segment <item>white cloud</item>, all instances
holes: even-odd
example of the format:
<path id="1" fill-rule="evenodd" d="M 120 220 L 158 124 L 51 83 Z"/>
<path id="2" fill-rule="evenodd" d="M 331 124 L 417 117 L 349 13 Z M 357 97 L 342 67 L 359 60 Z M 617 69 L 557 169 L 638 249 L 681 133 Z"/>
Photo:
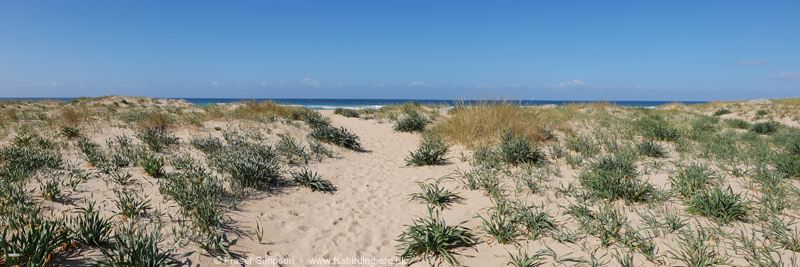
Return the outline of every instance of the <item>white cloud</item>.
<path id="1" fill-rule="evenodd" d="M 281 79 L 280 84 L 284 84 L 284 80 L 282 80 Z"/>
<path id="2" fill-rule="evenodd" d="M 319 83 L 312 79 L 308 78 L 304 78 L 299 81 L 299 82 L 301 85 L 312 86 L 316 88 L 320 87 L 319 86 Z"/>
<path id="3" fill-rule="evenodd" d="M 263 80 L 261 83 L 262 86 L 265 86 L 266 84 L 265 80 L 264 82 Z"/>
<path id="4" fill-rule="evenodd" d="M 572 79 L 574 80 L 564 83 L 549 83 L 544 86 L 557 87 L 572 87 L 585 86 L 589 86 L 589 84 L 577 79 Z"/>
<path id="5" fill-rule="evenodd" d="M 430 85 L 420 82 L 413 82 L 408 85 L 410 86 L 428 86 Z"/>
<path id="6" fill-rule="evenodd" d="M 217 85 L 220 84 L 216 81 L 214 81 L 210 84 L 215 85 Z"/>
<path id="7" fill-rule="evenodd" d="M 788 72 L 783 72 L 777 75 L 771 76 L 769 77 L 773 79 L 784 80 L 800 80 L 800 73 Z"/>
<path id="8" fill-rule="evenodd" d="M 747 66 L 753 66 L 760 65 L 764 65 L 768 63 L 766 60 L 755 60 L 751 61 L 741 61 L 737 62 L 738 65 Z"/>
<path id="9" fill-rule="evenodd" d="M 577 79 L 574 79 L 574 80 L 567 83 L 567 85 L 582 86 L 588 86 L 588 84 Z"/>

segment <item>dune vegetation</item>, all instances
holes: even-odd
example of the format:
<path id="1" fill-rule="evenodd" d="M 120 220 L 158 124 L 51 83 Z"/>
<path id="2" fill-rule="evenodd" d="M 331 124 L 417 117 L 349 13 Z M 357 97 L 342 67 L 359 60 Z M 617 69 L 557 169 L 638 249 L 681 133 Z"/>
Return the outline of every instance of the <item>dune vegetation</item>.
<path id="1" fill-rule="evenodd" d="M 175 266 L 189 258 L 237 257 L 247 249 L 236 241 L 263 243 L 265 223 L 243 226 L 230 214 L 244 211 L 252 201 L 309 191 L 321 199 L 346 191 L 332 178 L 320 174 L 318 166 L 324 162 L 346 161 L 354 155 L 374 153 L 378 147 L 359 132 L 334 122 L 341 120 L 373 127 L 391 126 L 392 134 L 418 139 L 418 146 L 394 152 L 401 163 L 391 167 L 408 171 L 440 170 L 450 175 L 407 178 L 412 185 L 408 192 L 399 192 L 416 211 L 409 210 L 402 230 L 388 234 L 395 249 L 384 256 L 398 257 L 413 265 L 477 265 L 484 261 L 515 266 L 637 266 L 688 265 L 797 266 L 796 252 L 800 252 L 800 231 L 795 220 L 800 216 L 800 99 L 705 103 L 696 105 L 670 104 L 652 108 L 621 107 L 608 102 L 554 106 L 521 106 L 515 101 L 489 99 L 450 107 L 412 103 L 375 109 L 342 109 L 330 113 L 255 101 L 201 107 L 179 100 L 110 96 L 69 101 L 1 101 L 0 111 L 0 266 L 94 265 L 99 266 Z M 473 210 L 465 217 L 452 210 L 475 203 L 491 203 Z"/>

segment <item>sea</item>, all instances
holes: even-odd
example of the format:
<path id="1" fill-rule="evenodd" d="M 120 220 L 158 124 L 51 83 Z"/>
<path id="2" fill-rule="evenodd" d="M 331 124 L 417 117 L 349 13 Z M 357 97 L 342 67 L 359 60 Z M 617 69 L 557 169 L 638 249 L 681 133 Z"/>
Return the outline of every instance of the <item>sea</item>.
<path id="1" fill-rule="evenodd" d="M 442 100 L 420 99 L 299 99 L 271 99 L 267 98 L 255 99 L 251 98 L 247 99 L 239 98 L 169 98 L 172 99 L 183 99 L 198 106 L 219 105 L 244 101 L 262 101 L 271 100 L 281 105 L 294 106 L 298 106 L 316 110 L 329 110 L 340 108 L 360 109 L 365 108 L 379 108 L 389 105 L 396 105 L 414 102 L 422 104 L 433 104 L 449 106 L 453 106 L 457 103 L 474 103 L 479 102 L 474 100 Z M 521 106 L 552 105 L 560 105 L 576 103 L 595 103 L 606 102 L 621 106 L 651 108 L 670 103 L 696 104 L 707 103 L 706 101 L 623 101 L 607 100 L 597 101 L 575 100 L 514 100 L 509 102 L 517 103 Z M 48 99 L 53 99 L 66 102 L 78 98 L 0 98 L 0 101 L 9 100 L 27 100 L 32 101 Z"/>

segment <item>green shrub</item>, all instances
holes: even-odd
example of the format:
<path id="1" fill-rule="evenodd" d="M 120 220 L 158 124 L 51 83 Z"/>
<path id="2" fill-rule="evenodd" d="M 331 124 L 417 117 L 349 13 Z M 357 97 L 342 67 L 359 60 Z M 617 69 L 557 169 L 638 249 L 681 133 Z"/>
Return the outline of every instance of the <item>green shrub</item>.
<path id="1" fill-rule="evenodd" d="M 222 173 L 228 173 L 234 181 L 244 186 L 263 189 L 275 184 L 280 176 L 277 154 L 269 145 L 253 144 L 245 142 L 231 139 L 227 141 L 230 145 L 223 150 L 219 152 L 209 156 L 209 164 Z"/>
<path id="2" fill-rule="evenodd" d="M 665 149 L 656 143 L 650 140 L 644 140 L 637 143 L 636 148 L 640 155 L 655 158 L 662 158 L 666 157 L 667 153 L 666 153 Z"/>
<path id="3" fill-rule="evenodd" d="M 580 174 L 578 178 L 582 185 L 590 191 L 593 195 L 610 200 L 623 199 L 627 202 L 637 202 L 648 201 L 652 195 L 656 190 L 653 185 L 640 179 L 635 167 L 633 157 L 629 155 L 619 154 L 612 156 L 601 156 L 596 160 Z"/>
<path id="4" fill-rule="evenodd" d="M 329 143 L 349 149 L 354 150 L 361 150 L 361 145 L 359 141 L 359 137 L 355 134 L 351 132 L 343 127 L 338 128 L 330 127 L 319 127 L 314 129 L 309 133 L 309 137 L 316 139 L 320 141 Z"/>
<path id="5" fill-rule="evenodd" d="M 477 227 L 492 236 L 498 243 L 503 244 L 514 243 L 520 234 L 518 231 L 518 225 L 513 220 L 513 215 L 512 210 L 505 201 L 500 201 L 490 208 L 487 214 L 488 215 L 488 219 L 480 215 L 476 217 L 481 219 L 482 226 Z"/>
<path id="6" fill-rule="evenodd" d="M 321 114 L 315 111 L 311 110 L 307 108 L 296 108 L 291 111 L 290 118 L 293 120 L 307 121 L 309 118 L 314 117 L 321 117 Z"/>
<path id="7" fill-rule="evenodd" d="M 126 167 L 139 161 L 144 151 L 143 147 L 132 145 L 132 140 L 128 137 L 124 135 L 118 135 L 106 141 L 108 148 L 110 149 L 109 156 L 110 163 L 114 166 L 121 167 Z"/>
<path id="8" fill-rule="evenodd" d="M 45 150 L 27 147 L 19 147 L 14 146 L 0 149 L 0 162 L 4 163 L 0 168 L 0 177 L 4 177 L 10 181 L 14 181 L 18 178 L 25 178 L 37 171 L 46 168 L 55 169 L 59 169 L 63 166 L 64 162 L 60 153 L 55 150 Z"/>
<path id="9" fill-rule="evenodd" d="M 645 117 L 638 120 L 633 123 L 634 130 L 638 132 L 643 136 L 652 139 L 662 141 L 675 141 L 679 139 L 680 133 L 661 117 L 650 115 L 652 116 Z"/>
<path id="10" fill-rule="evenodd" d="M 784 174 L 789 178 L 800 178 L 800 155 L 784 153 L 785 154 L 778 154 L 773 157 L 773 164 L 777 171 Z"/>
<path id="11" fill-rule="evenodd" d="M 220 139 L 209 135 L 209 136 L 204 138 L 202 137 L 193 137 L 190 141 L 191 145 L 195 148 L 199 150 L 208 155 L 215 153 L 223 149 L 223 145 Z"/>
<path id="12" fill-rule="evenodd" d="M 514 213 L 513 222 L 525 229 L 529 238 L 532 240 L 536 240 L 545 235 L 548 231 L 552 231 L 556 230 L 558 225 L 555 222 L 553 217 L 546 212 L 539 209 L 539 207 L 533 206 L 526 206 L 520 203 L 518 203 L 514 208 Z"/>
<path id="13" fill-rule="evenodd" d="M 400 258 L 409 262 L 409 264 L 419 261 L 423 259 L 427 262 L 432 265 L 438 261 L 445 261 L 452 265 L 458 265 L 459 261 L 454 256 L 452 250 L 461 247 L 470 247 L 477 243 L 473 235 L 468 228 L 461 226 L 464 222 L 454 226 L 449 225 L 439 216 L 438 212 L 429 211 L 429 217 L 413 220 L 415 222 L 399 235 L 397 240 L 400 244 L 397 247 L 403 250 Z"/>
<path id="14" fill-rule="evenodd" d="M 87 162 L 96 167 L 100 169 L 104 169 L 111 165 L 105 154 L 102 150 L 99 145 L 87 138 L 82 138 L 77 141 L 77 145 L 81 151 L 87 158 Z"/>
<path id="15" fill-rule="evenodd" d="M 53 251 L 58 248 L 69 243 L 69 233 L 64 226 L 63 221 L 31 221 L 26 225 L 18 229 L 12 229 L 6 226 L 0 235 L 0 262 L 5 266 L 50 266 L 50 261 Z"/>
<path id="16" fill-rule="evenodd" d="M 114 170 L 109 173 L 109 179 L 121 186 L 125 186 L 133 184 L 135 181 L 135 179 L 133 179 L 132 174 L 128 172 L 123 172 L 119 170 Z"/>
<path id="17" fill-rule="evenodd" d="M 723 121 L 725 122 L 725 124 L 732 128 L 739 129 L 749 129 L 750 127 L 750 123 L 740 119 L 727 119 Z"/>
<path id="18" fill-rule="evenodd" d="M 323 179 L 317 174 L 307 169 L 303 169 L 302 171 L 292 172 L 293 181 L 298 184 L 309 188 L 313 191 L 332 192 L 337 190 L 330 181 Z"/>
<path id="19" fill-rule="evenodd" d="M 60 129 L 60 134 L 65 137 L 72 139 L 80 136 L 81 134 L 81 129 L 77 127 L 76 127 L 65 126 Z"/>
<path id="20" fill-rule="evenodd" d="M 746 217 L 748 214 L 748 206 L 749 202 L 742 202 L 740 194 L 735 194 L 729 186 L 728 189 L 724 190 L 717 188 L 706 190 L 702 190 L 695 194 L 691 199 L 688 199 L 683 203 L 688 206 L 686 210 L 691 213 L 703 215 L 712 219 L 720 224 L 726 224 L 734 220 Z"/>
<path id="21" fill-rule="evenodd" d="M 770 122 L 766 122 L 756 123 L 750 126 L 749 131 L 754 132 L 760 134 L 771 134 L 776 132 L 781 125 L 780 123 L 773 121 L 768 121 Z"/>
<path id="22" fill-rule="evenodd" d="M 141 158 L 140 163 L 146 173 L 152 177 L 157 177 L 163 174 L 163 168 L 165 164 L 163 157 L 161 157 L 155 154 L 146 154 Z"/>
<path id="23" fill-rule="evenodd" d="M 327 147 L 317 140 L 315 139 L 308 139 L 309 148 L 311 152 L 311 156 L 312 154 L 318 162 L 322 162 L 323 158 L 326 157 L 330 158 L 333 157 L 333 151 L 332 151 Z"/>
<path id="24" fill-rule="evenodd" d="M 770 114 L 770 111 L 769 110 L 761 109 L 763 110 L 758 110 L 756 113 L 756 117 L 760 117 L 765 116 Z"/>
<path id="25" fill-rule="evenodd" d="M 75 241 L 83 245 L 96 246 L 103 246 L 108 244 L 112 228 L 112 221 L 107 218 L 102 218 L 99 211 L 95 209 L 95 202 L 88 202 L 86 207 L 81 207 L 77 209 L 78 216 L 74 218 L 72 230 Z"/>
<path id="26" fill-rule="evenodd" d="M 394 126 L 394 130 L 398 132 L 420 132 L 424 131 L 426 126 L 430 121 L 424 116 L 415 111 L 408 111 L 403 118 L 398 120 Z"/>
<path id="27" fill-rule="evenodd" d="M 525 164 L 530 164 L 528 165 L 536 164 L 546 159 L 546 156 L 537 148 L 533 147 L 529 140 L 523 137 L 518 136 L 514 136 L 508 131 L 503 138 L 499 146 L 500 148 L 500 152 L 505 162 L 512 165 Z"/>
<path id="28" fill-rule="evenodd" d="M 473 152 L 471 165 L 476 166 L 486 166 L 491 168 L 495 168 L 500 166 L 504 159 L 499 151 L 490 147 L 479 147 Z"/>
<path id="29" fill-rule="evenodd" d="M 698 164 L 693 164 L 684 168 L 674 175 L 669 176 L 669 180 L 673 191 L 677 192 L 684 197 L 690 197 L 694 196 L 696 192 L 706 189 L 710 185 L 714 185 L 715 183 L 713 176 L 715 173 L 706 166 Z"/>
<path id="30" fill-rule="evenodd" d="M 445 157 L 449 149 L 445 142 L 440 137 L 431 135 L 426 135 L 420 146 L 407 157 L 406 158 L 407 166 L 411 165 L 415 166 L 438 165 L 443 165 L 446 161 Z"/>
<path id="31" fill-rule="evenodd" d="M 103 260 L 96 259 L 92 261 L 93 265 L 111 267 L 133 266 L 150 267 L 157 267 L 176 266 L 181 263 L 174 258 L 171 253 L 180 243 L 176 242 L 165 250 L 159 249 L 159 244 L 162 240 L 159 227 L 150 232 L 146 231 L 143 227 L 123 227 L 117 232 L 121 232 L 114 236 L 113 246 L 107 249 L 102 249 Z M 178 258 L 188 256 L 194 252 L 191 252 L 176 256 Z"/>
<path id="32" fill-rule="evenodd" d="M 114 199 L 113 201 L 119 211 L 118 214 L 122 215 L 125 218 L 131 218 L 135 219 L 147 214 L 148 211 L 152 209 L 148 196 L 141 196 L 138 192 L 130 190 L 122 189 L 113 189 L 118 199 Z"/>
<path id="33" fill-rule="evenodd" d="M 772 217 L 764 226 L 762 231 L 766 239 L 774 241 L 783 248 L 795 252 L 800 252 L 800 230 L 794 229 L 791 227 L 795 222 L 791 220 L 787 222 L 777 217 Z M 781 264 L 777 264 L 774 266 L 784 266 Z"/>
<path id="34" fill-rule="evenodd" d="M 175 137 L 173 133 L 168 132 L 162 128 L 148 128 L 148 129 L 137 131 L 135 135 L 140 140 L 144 143 L 154 152 L 158 153 L 164 148 L 170 145 L 177 144 L 179 138 Z"/>
<path id="35" fill-rule="evenodd" d="M 790 154 L 796 155 L 800 155 L 800 136 L 794 136 L 790 137 L 788 141 L 786 142 L 785 147 L 786 151 Z"/>
<path id="36" fill-rule="evenodd" d="M 713 113 L 713 116 L 719 116 L 732 113 L 730 110 L 723 108 L 718 110 Z"/>
<path id="37" fill-rule="evenodd" d="M 331 126 L 329 119 L 324 117 L 320 115 L 316 116 L 307 116 L 304 120 L 308 126 L 312 128 L 329 127 Z M 314 113 L 317 114 L 319 113 Z"/>
<path id="38" fill-rule="evenodd" d="M 714 117 L 704 116 L 700 116 L 692 122 L 692 136 L 700 135 L 704 133 L 715 132 L 719 131 L 717 124 L 719 123 L 719 119 Z"/>
<path id="39" fill-rule="evenodd" d="M 226 252 L 223 242 L 219 242 L 221 235 L 222 220 L 225 208 L 222 204 L 222 197 L 226 192 L 222 181 L 213 176 L 201 166 L 190 165 L 174 175 L 167 176 L 159 181 L 159 192 L 175 201 L 180 205 L 183 215 L 191 219 L 192 226 L 195 230 L 193 239 L 206 249 L 220 249 Z"/>
<path id="40" fill-rule="evenodd" d="M 304 146 L 294 138 L 288 135 L 282 134 L 276 146 L 277 152 L 287 160 L 289 164 L 303 163 L 307 164 L 310 159 L 311 155 L 306 151 Z"/>
<path id="41" fill-rule="evenodd" d="M 570 205 L 565 213 L 570 215 L 575 219 L 586 234 L 600 238 L 601 247 L 605 248 L 611 245 L 615 242 L 619 242 L 623 245 L 629 245 L 625 234 L 631 231 L 627 216 L 624 211 L 607 203 L 597 211 L 590 210 L 587 206 L 581 205 Z"/>
<path id="42" fill-rule="evenodd" d="M 422 191 L 421 193 L 414 193 L 410 194 L 410 201 L 416 200 L 418 199 L 427 202 L 430 208 L 436 207 L 442 209 L 446 208 L 450 203 L 455 202 L 461 203 L 461 197 L 457 194 L 443 188 L 439 187 L 440 180 L 435 180 L 435 183 L 418 183 Z"/>
<path id="43" fill-rule="evenodd" d="M 567 139 L 565 144 L 567 148 L 581 154 L 586 157 L 592 157 L 600 153 L 601 149 L 600 145 L 594 142 L 591 137 L 575 135 Z"/>
<path id="44" fill-rule="evenodd" d="M 533 255 L 529 255 L 527 251 L 525 252 L 519 250 L 517 255 L 514 255 L 509 252 L 510 261 L 506 264 L 515 267 L 536 267 L 544 265 L 545 258 L 542 257 L 543 255 L 539 253 Z"/>
<path id="45" fill-rule="evenodd" d="M 52 201 L 58 201 L 61 196 L 63 187 L 60 180 L 55 177 L 52 179 L 44 179 L 40 180 L 40 190 L 44 199 Z"/>
<path id="46" fill-rule="evenodd" d="M 714 251 L 713 244 L 718 242 L 711 242 L 718 239 L 712 230 L 700 227 L 694 231 L 686 231 L 681 233 L 678 237 L 678 245 L 677 249 L 672 247 L 667 244 L 670 248 L 671 259 L 680 261 L 687 266 L 693 267 L 708 266 L 714 266 L 722 264 L 726 264 L 726 259 L 721 256 L 718 252 Z"/>
<path id="47" fill-rule="evenodd" d="M 354 109 L 350 109 L 338 108 L 335 111 L 335 115 L 336 114 L 339 114 L 345 117 L 352 118 L 359 118 L 360 115 L 358 111 Z M 339 112 L 337 113 L 336 112 L 337 110 Z"/>
<path id="48" fill-rule="evenodd" d="M 797 190 L 794 186 L 789 183 L 784 174 L 770 170 L 765 166 L 761 165 L 756 167 L 755 174 L 752 180 L 761 186 L 757 189 L 762 193 L 758 199 L 762 207 L 763 207 L 777 215 L 782 213 L 787 208 L 795 205 L 792 196 L 791 190 Z"/>

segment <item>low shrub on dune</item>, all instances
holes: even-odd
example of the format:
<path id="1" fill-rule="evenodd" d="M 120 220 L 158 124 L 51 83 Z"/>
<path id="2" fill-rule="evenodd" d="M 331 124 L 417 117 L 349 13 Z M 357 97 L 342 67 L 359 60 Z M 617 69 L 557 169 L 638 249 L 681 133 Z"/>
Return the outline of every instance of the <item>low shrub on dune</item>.
<path id="1" fill-rule="evenodd" d="M 409 155 L 406 159 L 407 165 L 419 166 L 432 165 L 443 165 L 446 161 L 445 157 L 449 148 L 439 136 L 428 135 L 424 137 L 423 141 L 418 148 Z"/>
<path id="2" fill-rule="evenodd" d="M 589 190 L 594 195 L 598 197 L 611 200 L 622 199 L 628 202 L 642 202 L 650 200 L 652 195 L 656 190 L 653 185 L 645 181 L 641 180 L 634 164 L 634 159 L 631 155 L 618 154 L 611 156 L 602 156 L 597 159 L 580 174 L 578 178 L 581 184 Z"/>
<path id="3" fill-rule="evenodd" d="M 338 114 L 349 118 L 359 118 L 360 116 L 359 112 L 358 111 L 353 109 L 337 108 L 334 112 L 334 114 Z"/>
<path id="4" fill-rule="evenodd" d="M 542 161 L 546 158 L 543 152 L 537 148 L 535 148 L 527 138 L 513 135 L 509 130 L 504 136 L 499 146 L 502 155 L 505 162 L 511 165 L 527 164 L 530 165 L 536 164 Z"/>
<path id="5" fill-rule="evenodd" d="M 771 121 L 767 122 L 763 122 L 754 124 L 750 126 L 749 131 L 754 132 L 760 134 L 771 134 L 776 132 L 781 125 L 780 123 L 774 121 Z"/>
<path id="6" fill-rule="evenodd" d="M 402 118 L 398 120 L 394 127 L 394 130 L 400 132 L 420 132 L 424 130 L 426 126 L 430 121 L 423 115 L 415 111 L 406 111 L 406 115 Z"/>
<path id="7" fill-rule="evenodd" d="M 361 145 L 358 136 L 350 131 L 343 127 L 336 128 L 332 126 L 328 126 L 326 127 L 319 127 L 315 128 L 309 133 L 309 137 L 316 139 L 323 142 L 329 143 L 349 149 L 354 150 L 361 150 Z"/>

